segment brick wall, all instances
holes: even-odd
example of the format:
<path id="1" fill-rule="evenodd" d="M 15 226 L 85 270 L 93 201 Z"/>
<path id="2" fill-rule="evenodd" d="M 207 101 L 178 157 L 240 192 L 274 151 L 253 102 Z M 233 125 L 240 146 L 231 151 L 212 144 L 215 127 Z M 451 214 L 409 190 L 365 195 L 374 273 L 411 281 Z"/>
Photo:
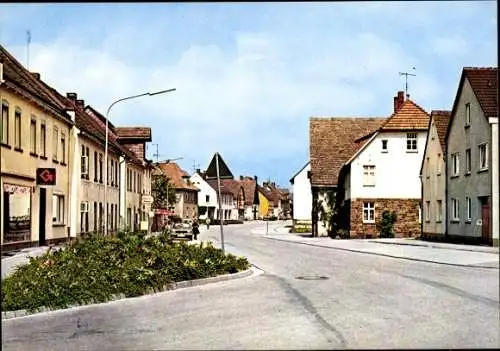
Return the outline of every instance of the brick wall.
<path id="1" fill-rule="evenodd" d="M 356 199 L 351 201 L 351 211 L 350 234 L 351 238 L 366 238 L 379 236 L 375 223 L 363 223 L 363 202 L 368 201 L 375 202 L 375 222 L 378 222 L 381 218 L 383 211 L 387 209 L 396 212 L 397 219 L 394 225 L 394 231 L 395 237 L 414 237 L 420 234 L 421 229 L 418 216 L 420 199 Z"/>
<path id="2" fill-rule="evenodd" d="M 122 144 L 126 147 L 132 152 L 133 152 L 136 157 L 140 160 L 144 160 L 145 156 L 144 151 L 144 144 L 142 143 L 139 143 L 135 144 Z"/>

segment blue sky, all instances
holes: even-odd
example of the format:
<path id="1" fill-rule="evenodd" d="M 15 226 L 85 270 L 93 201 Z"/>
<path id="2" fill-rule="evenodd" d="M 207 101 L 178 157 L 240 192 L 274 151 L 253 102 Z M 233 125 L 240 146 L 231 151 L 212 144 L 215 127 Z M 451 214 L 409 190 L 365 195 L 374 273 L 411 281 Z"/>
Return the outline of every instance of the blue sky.
<path id="1" fill-rule="evenodd" d="M 497 11 L 495 1 L 435 2 L 210 3 L 100 4 L 0 4 L 0 41 L 21 63 L 26 64 L 26 31 L 31 30 L 30 70 L 39 72 L 44 80 L 62 93 L 75 92 L 87 103 L 104 112 L 111 101 L 124 96 L 176 87 L 176 92 L 122 103 L 113 108 L 109 118 L 115 125 L 145 125 L 153 128 L 153 143 L 159 143 L 160 158 L 184 157 L 178 163 L 190 173 L 194 163 L 205 169 L 215 151 L 219 151 L 235 175 L 257 175 L 260 180 L 269 178 L 283 186 L 289 186 L 289 179 L 308 159 L 309 145 L 308 122 L 310 116 L 389 116 L 392 111 L 393 96 L 404 87 L 404 80 L 397 72 L 416 69 L 409 81 L 410 96 L 425 109 L 451 109 L 462 66 L 497 66 Z M 150 144 L 148 151 L 149 158 L 156 147 Z"/>

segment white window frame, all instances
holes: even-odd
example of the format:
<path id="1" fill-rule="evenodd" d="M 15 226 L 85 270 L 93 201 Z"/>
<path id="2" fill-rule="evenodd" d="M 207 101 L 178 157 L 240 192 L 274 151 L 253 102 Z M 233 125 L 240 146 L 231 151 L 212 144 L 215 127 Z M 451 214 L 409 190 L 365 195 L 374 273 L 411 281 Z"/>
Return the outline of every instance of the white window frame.
<path id="1" fill-rule="evenodd" d="M 408 134 L 407 132 L 406 145 L 406 151 L 409 152 L 418 152 L 418 133 L 414 132 L 409 132 Z"/>
<path id="2" fill-rule="evenodd" d="M 57 126 L 54 126 L 52 132 L 52 153 L 53 153 L 52 157 L 54 161 L 58 161 L 58 147 L 59 137 L 58 130 Z"/>
<path id="3" fill-rule="evenodd" d="M 443 215 L 442 206 L 442 200 L 437 200 L 436 203 L 436 222 L 442 222 L 443 218 L 442 213 Z"/>
<path id="4" fill-rule="evenodd" d="M 22 113 L 21 109 L 17 108 L 15 109 L 14 118 L 14 148 L 17 149 L 22 149 Z"/>
<path id="5" fill-rule="evenodd" d="M 478 145 L 479 155 L 479 171 L 489 170 L 488 169 L 488 143 L 483 143 Z M 482 164 L 483 158 L 484 156 L 484 167 Z"/>
<path id="6" fill-rule="evenodd" d="M 30 121 L 30 153 L 37 155 L 37 122 L 36 117 L 32 115 Z"/>
<path id="7" fill-rule="evenodd" d="M 470 104 L 469 102 L 465 104 L 465 127 L 469 127 L 471 124 L 471 117 Z"/>
<path id="8" fill-rule="evenodd" d="M 366 201 L 368 202 L 363 202 L 363 223 L 375 223 L 375 204 L 374 202 Z"/>
<path id="9" fill-rule="evenodd" d="M 454 153 L 451 155 L 452 161 L 452 176 L 458 176 L 460 167 L 459 166 L 459 153 Z"/>
<path id="10" fill-rule="evenodd" d="M 64 195 L 57 194 L 53 194 L 53 205 L 52 210 L 53 208 L 52 218 L 53 224 L 64 224 L 65 222 L 65 200 Z"/>
<path id="11" fill-rule="evenodd" d="M 472 165 L 470 164 L 472 163 L 471 156 L 471 150 L 469 147 L 465 152 L 465 173 L 466 175 L 471 174 Z"/>
<path id="12" fill-rule="evenodd" d="M 472 220 L 472 202 L 471 198 L 467 196 L 466 199 L 466 222 L 469 222 L 469 224 Z"/>
<path id="13" fill-rule="evenodd" d="M 363 168 L 363 186 L 368 187 L 374 187 L 376 182 L 375 181 L 375 165 L 364 165 Z"/>
<path id="14" fill-rule="evenodd" d="M 451 203 L 452 205 L 450 209 L 451 211 L 451 216 L 452 220 L 458 222 L 460 221 L 459 200 L 456 198 L 451 198 Z"/>
<path id="15" fill-rule="evenodd" d="M 441 167 L 442 160 L 441 155 L 442 154 L 438 153 L 437 158 L 437 164 L 436 166 L 437 170 L 437 174 L 438 176 L 441 175 L 442 171 L 442 165 Z"/>
<path id="16" fill-rule="evenodd" d="M 89 173 L 88 161 L 88 156 L 84 155 L 81 155 L 81 175 L 83 176 L 87 176 Z"/>
<path id="17" fill-rule="evenodd" d="M 46 157 L 46 147 L 47 139 L 46 141 L 47 131 L 46 121 L 41 121 L 40 128 L 40 156 L 45 157 Z"/>
<path id="18" fill-rule="evenodd" d="M 430 203 L 431 205 L 430 201 L 426 201 L 425 204 L 425 220 L 426 222 L 430 222 Z"/>
<path id="19" fill-rule="evenodd" d="M 1 109 L 1 117 L 2 119 L 0 124 L 1 126 L 1 130 L 0 141 L 2 144 L 9 145 L 9 113 L 10 113 L 9 106 L 8 102 L 6 100 L 2 100 Z"/>

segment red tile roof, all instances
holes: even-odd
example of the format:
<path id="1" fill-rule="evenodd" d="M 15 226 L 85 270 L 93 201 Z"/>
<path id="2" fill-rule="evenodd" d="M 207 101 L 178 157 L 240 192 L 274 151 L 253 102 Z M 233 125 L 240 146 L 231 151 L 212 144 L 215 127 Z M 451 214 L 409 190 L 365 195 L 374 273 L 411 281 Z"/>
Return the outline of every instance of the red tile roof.
<path id="1" fill-rule="evenodd" d="M 451 114 L 451 111 L 437 110 L 433 110 L 431 113 L 431 120 L 433 121 L 437 131 L 437 135 L 442 148 L 443 152 L 446 152 L 446 135 Z"/>
<path id="2" fill-rule="evenodd" d="M 240 183 L 243 187 L 245 195 L 245 206 L 249 206 L 253 205 L 255 200 L 256 186 L 257 185 L 255 180 L 250 177 L 247 177 L 242 180 L 239 181 Z"/>
<path id="3" fill-rule="evenodd" d="M 169 163 L 155 163 L 156 168 L 153 172 L 153 175 L 157 175 L 160 170 L 168 179 L 170 183 L 174 185 L 176 189 L 180 190 L 195 191 L 199 189 L 186 180 L 183 179 L 183 176 L 188 174 L 180 168 L 174 161 Z"/>
<path id="4" fill-rule="evenodd" d="M 239 181 L 232 179 L 220 179 L 221 193 L 223 192 L 229 194 L 229 193 L 233 195 L 233 198 L 237 199 L 239 194 L 240 189 L 242 188 L 242 183 L 241 185 Z M 217 191 L 217 179 L 206 179 L 207 183 L 213 188 Z M 246 200 L 246 194 L 243 187 L 244 194 Z"/>
<path id="5" fill-rule="evenodd" d="M 430 116 L 426 111 L 410 99 L 407 99 L 402 105 L 399 110 L 393 113 L 380 128 L 380 131 L 393 131 L 426 130 L 428 129 Z"/>
<path id="6" fill-rule="evenodd" d="M 498 117 L 498 95 L 497 76 L 498 72 L 496 67 L 465 67 L 463 70 L 486 117 Z"/>
<path id="7" fill-rule="evenodd" d="M 311 174 L 311 182 L 312 186 L 337 186 L 339 172 L 345 162 L 349 160 L 363 144 L 362 142 L 356 142 L 357 139 L 378 129 L 387 118 L 359 118 L 338 117 L 334 118 L 310 118 L 310 152 Z"/>

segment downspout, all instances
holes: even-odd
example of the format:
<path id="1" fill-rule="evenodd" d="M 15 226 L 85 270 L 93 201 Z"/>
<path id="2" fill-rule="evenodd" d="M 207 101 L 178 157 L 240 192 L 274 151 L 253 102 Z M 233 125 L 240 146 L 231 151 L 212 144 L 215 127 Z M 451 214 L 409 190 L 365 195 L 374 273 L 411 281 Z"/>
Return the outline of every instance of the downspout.
<path id="1" fill-rule="evenodd" d="M 123 211 L 125 207 L 126 186 L 125 181 L 125 177 L 126 167 L 124 172 L 122 164 L 126 161 L 125 160 L 124 155 L 120 155 L 119 158 L 119 199 L 118 203 L 119 225 L 119 230 L 123 231 L 124 227 L 124 222 L 125 214 L 121 212 Z"/>
<path id="2" fill-rule="evenodd" d="M 70 117 L 73 124 L 70 130 L 70 146 L 69 144 L 70 151 L 68 158 L 68 170 L 70 171 L 68 184 L 69 204 L 69 221 L 68 236 L 71 238 L 77 238 L 77 233 L 79 194 L 80 179 L 79 178 L 80 172 L 79 167 L 81 162 L 78 158 L 79 146 L 79 138 L 80 130 L 76 127 L 75 114 L 75 110 L 68 110 L 67 112 Z"/>

